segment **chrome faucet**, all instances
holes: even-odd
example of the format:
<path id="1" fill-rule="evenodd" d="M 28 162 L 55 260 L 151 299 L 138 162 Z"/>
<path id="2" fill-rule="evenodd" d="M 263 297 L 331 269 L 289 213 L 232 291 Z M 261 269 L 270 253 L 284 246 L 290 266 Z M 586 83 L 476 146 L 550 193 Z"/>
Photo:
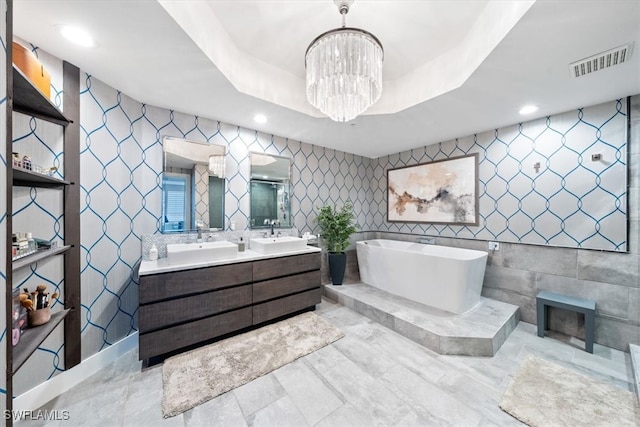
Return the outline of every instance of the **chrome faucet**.
<path id="1" fill-rule="evenodd" d="M 197 236 L 197 240 L 195 240 L 199 243 L 202 242 L 202 231 L 204 227 L 204 223 L 202 221 L 198 220 L 199 221 L 196 221 Z"/>
<path id="2" fill-rule="evenodd" d="M 274 234 L 274 227 L 276 223 L 276 220 L 271 220 L 270 224 L 271 226 L 271 230 L 270 235 L 273 236 L 274 236 L 275 232 Z"/>

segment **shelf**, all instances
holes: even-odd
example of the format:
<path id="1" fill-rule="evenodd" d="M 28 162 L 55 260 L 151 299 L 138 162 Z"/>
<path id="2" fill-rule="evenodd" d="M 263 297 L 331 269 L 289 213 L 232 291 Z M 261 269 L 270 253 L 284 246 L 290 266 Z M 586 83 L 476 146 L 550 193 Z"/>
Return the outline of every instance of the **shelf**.
<path id="1" fill-rule="evenodd" d="M 69 250 L 72 246 L 63 246 L 45 250 L 40 250 L 35 253 L 16 260 L 12 262 L 12 271 L 18 270 L 38 261 L 63 253 Z"/>
<path id="2" fill-rule="evenodd" d="M 46 175 L 18 168 L 13 168 L 13 186 L 32 187 L 46 187 L 44 188 L 59 187 L 72 184 L 70 182 Z"/>
<path id="3" fill-rule="evenodd" d="M 13 373 L 15 373 L 38 347 L 62 321 L 70 311 L 70 309 L 66 309 L 55 313 L 52 313 L 51 318 L 46 324 L 26 329 L 21 336 L 17 345 L 13 347 Z"/>
<path id="4" fill-rule="evenodd" d="M 65 126 L 71 122 L 41 91 L 32 84 L 22 72 L 13 65 L 13 110 L 25 114 L 30 115 L 55 123 Z"/>

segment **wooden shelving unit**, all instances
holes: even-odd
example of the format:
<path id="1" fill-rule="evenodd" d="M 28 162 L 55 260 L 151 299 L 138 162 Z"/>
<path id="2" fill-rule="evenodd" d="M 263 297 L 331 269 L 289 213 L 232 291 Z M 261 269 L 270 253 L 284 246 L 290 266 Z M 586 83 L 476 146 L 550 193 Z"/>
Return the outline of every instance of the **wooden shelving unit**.
<path id="1" fill-rule="evenodd" d="M 14 279 L 14 271 L 25 268 L 34 263 L 55 256 L 63 256 L 64 309 L 52 314 L 51 320 L 44 325 L 26 329 L 17 345 L 13 346 L 10 339 L 6 339 L 6 410 L 12 410 L 15 392 L 13 384 L 15 374 L 56 327 L 64 324 L 64 368 L 69 369 L 81 362 L 80 279 L 80 127 L 80 69 L 64 60 L 62 65 L 64 113 L 60 110 L 12 64 L 12 48 L 7 50 L 6 74 L 7 90 L 7 109 L 5 158 L 12 159 L 13 116 L 15 112 L 38 118 L 63 127 L 64 180 L 27 170 L 7 166 L 6 185 L 7 226 L 6 247 L 11 247 L 14 227 L 13 212 L 13 187 L 31 187 L 61 189 L 64 227 L 63 246 L 37 252 L 14 261 L 9 250 L 6 255 L 7 268 L 6 275 L 6 324 L 11 328 Z M 8 0 L 6 14 L 6 45 L 11 46 L 13 42 L 13 2 Z M 7 423 L 10 427 L 13 423 L 10 418 Z"/>
<path id="2" fill-rule="evenodd" d="M 79 125 L 67 117 L 28 80 L 20 70 L 13 66 L 13 111 L 29 115 L 64 127 L 65 175 L 76 175 L 73 180 L 65 180 L 19 168 L 11 168 L 11 186 L 50 188 L 64 188 L 64 196 L 65 245 L 47 250 L 40 251 L 12 261 L 11 273 L 41 260 L 61 254 L 65 256 L 64 276 L 65 286 L 65 307 L 64 314 L 59 314 L 42 328 L 37 327 L 38 333 L 30 332 L 28 338 L 23 340 L 29 342 L 28 348 L 35 347 L 30 351 L 24 351 L 20 345 L 12 349 L 12 357 L 8 359 L 12 367 L 10 371 L 15 373 L 18 369 L 49 334 L 64 318 L 73 319 L 72 323 L 65 322 L 65 348 L 73 348 L 72 352 L 65 350 L 65 367 L 69 368 L 80 362 L 79 304 L 79 190 L 73 182 L 79 180 Z M 68 82 L 75 78 L 77 82 L 69 92 L 75 93 L 75 98 L 69 99 L 70 108 L 79 118 L 79 69 L 64 62 L 65 96 L 69 96 L 67 92 Z M 70 145 L 69 133 L 77 132 L 70 138 L 75 138 L 75 144 Z M 67 338 L 74 341 L 67 346 Z M 8 187 L 8 194 L 13 193 Z"/>
<path id="3" fill-rule="evenodd" d="M 12 270 L 15 271 L 37 262 L 56 255 L 61 254 L 71 249 L 71 246 L 63 246 L 59 247 L 45 250 L 38 250 L 37 252 L 18 259 L 14 260 L 12 264 Z"/>
<path id="4" fill-rule="evenodd" d="M 70 182 L 46 175 L 18 168 L 13 168 L 13 186 L 38 187 L 53 188 L 71 184 Z"/>
<path id="5" fill-rule="evenodd" d="M 25 114 L 37 117 L 55 123 L 65 126 L 71 122 L 39 89 L 32 84 L 22 72 L 13 65 L 13 87 L 14 95 L 13 110 Z"/>
<path id="6" fill-rule="evenodd" d="M 43 325 L 34 327 L 27 328 L 20 337 L 20 341 L 13 348 L 13 367 L 12 372 L 15 373 L 26 361 L 29 357 L 38 347 L 64 319 L 69 313 L 71 309 L 67 309 L 51 314 L 51 319 Z"/>

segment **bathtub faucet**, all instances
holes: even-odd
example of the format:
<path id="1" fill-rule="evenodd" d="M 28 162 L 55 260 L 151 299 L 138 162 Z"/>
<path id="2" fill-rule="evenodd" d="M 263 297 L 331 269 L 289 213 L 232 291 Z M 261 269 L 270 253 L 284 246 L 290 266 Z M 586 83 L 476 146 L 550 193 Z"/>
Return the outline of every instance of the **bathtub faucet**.
<path id="1" fill-rule="evenodd" d="M 435 245 L 435 237 L 424 237 L 419 239 L 419 243 L 424 244 Z"/>

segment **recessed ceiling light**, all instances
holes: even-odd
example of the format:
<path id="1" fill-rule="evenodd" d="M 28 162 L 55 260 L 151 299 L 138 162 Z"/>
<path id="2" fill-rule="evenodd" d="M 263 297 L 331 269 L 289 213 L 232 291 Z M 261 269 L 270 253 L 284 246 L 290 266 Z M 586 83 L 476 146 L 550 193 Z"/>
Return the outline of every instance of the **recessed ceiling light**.
<path id="1" fill-rule="evenodd" d="M 262 124 L 267 122 L 267 117 L 263 114 L 256 114 L 254 117 L 254 121 Z"/>
<path id="2" fill-rule="evenodd" d="M 539 107 L 535 105 L 525 105 L 519 110 L 519 114 L 524 115 L 531 114 L 537 111 Z"/>
<path id="3" fill-rule="evenodd" d="M 95 42 L 88 32 L 78 27 L 70 26 L 65 25 L 60 27 L 60 31 L 63 36 L 68 40 L 73 43 L 83 47 L 92 47 L 97 46 Z"/>

